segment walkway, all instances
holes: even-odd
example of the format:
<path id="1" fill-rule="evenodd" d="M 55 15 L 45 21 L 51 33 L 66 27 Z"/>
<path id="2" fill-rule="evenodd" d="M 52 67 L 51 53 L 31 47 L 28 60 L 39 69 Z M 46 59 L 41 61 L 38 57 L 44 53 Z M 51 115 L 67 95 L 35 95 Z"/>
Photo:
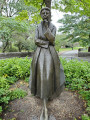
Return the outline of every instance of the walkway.
<path id="1" fill-rule="evenodd" d="M 62 57 L 68 59 L 66 60 L 77 59 L 80 61 L 81 60 L 90 62 L 90 57 L 78 57 L 78 50 L 71 50 L 73 51 L 60 52 L 59 55 L 62 56 Z"/>

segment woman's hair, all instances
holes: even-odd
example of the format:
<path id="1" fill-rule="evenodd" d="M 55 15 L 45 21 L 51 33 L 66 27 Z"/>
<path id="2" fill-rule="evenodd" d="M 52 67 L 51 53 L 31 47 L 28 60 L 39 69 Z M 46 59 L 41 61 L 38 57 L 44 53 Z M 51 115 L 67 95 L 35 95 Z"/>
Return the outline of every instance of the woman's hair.
<path id="1" fill-rule="evenodd" d="M 41 17 L 43 15 L 41 15 L 43 10 L 48 10 L 50 12 L 50 16 L 49 16 L 48 20 L 51 21 L 51 9 L 47 7 L 45 7 L 41 9 L 40 13 Z"/>
<path id="2" fill-rule="evenodd" d="M 45 7 L 41 9 L 40 14 L 40 16 L 43 10 L 48 10 L 50 13 L 51 15 L 51 9 L 47 7 Z"/>

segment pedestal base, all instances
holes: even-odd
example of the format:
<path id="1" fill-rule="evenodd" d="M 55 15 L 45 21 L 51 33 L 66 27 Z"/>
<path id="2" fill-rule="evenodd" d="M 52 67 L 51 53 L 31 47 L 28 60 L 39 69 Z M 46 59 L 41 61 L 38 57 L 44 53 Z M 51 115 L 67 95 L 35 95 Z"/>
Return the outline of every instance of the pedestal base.
<path id="1" fill-rule="evenodd" d="M 50 115 L 49 118 L 49 120 L 56 120 L 54 116 L 52 115 Z"/>
<path id="2" fill-rule="evenodd" d="M 32 119 L 33 120 L 39 120 L 37 116 L 33 116 Z"/>
<path id="3" fill-rule="evenodd" d="M 54 116 L 52 115 L 50 115 L 48 120 L 56 120 Z M 35 116 L 31 118 L 33 119 L 31 120 L 39 120 L 41 119 L 36 116 Z"/>

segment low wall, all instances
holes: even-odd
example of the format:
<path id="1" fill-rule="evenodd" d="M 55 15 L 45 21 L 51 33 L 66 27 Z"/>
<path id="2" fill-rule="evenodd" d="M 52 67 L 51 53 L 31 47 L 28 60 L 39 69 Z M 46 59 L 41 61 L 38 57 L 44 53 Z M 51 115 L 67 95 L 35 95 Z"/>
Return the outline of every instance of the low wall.
<path id="1" fill-rule="evenodd" d="M 78 51 L 83 51 L 87 49 L 84 48 L 79 48 Z"/>
<path id="2" fill-rule="evenodd" d="M 0 59 L 4 58 L 2 59 L 6 58 L 19 57 L 24 57 L 29 56 L 27 57 L 32 57 L 32 56 L 34 52 L 11 52 L 7 53 L 0 53 Z"/>
<path id="3" fill-rule="evenodd" d="M 78 51 L 78 57 L 89 57 L 90 56 L 90 52 L 82 52 Z"/>

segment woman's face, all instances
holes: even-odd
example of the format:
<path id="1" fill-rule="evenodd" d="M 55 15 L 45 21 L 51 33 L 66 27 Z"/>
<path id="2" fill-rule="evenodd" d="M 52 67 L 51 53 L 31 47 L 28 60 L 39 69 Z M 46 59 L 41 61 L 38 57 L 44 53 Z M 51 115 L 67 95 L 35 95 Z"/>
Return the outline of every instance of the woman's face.
<path id="1" fill-rule="evenodd" d="M 43 20 L 47 20 L 48 22 L 50 15 L 50 11 L 49 10 L 45 10 L 45 9 L 41 12 L 41 16 Z"/>

